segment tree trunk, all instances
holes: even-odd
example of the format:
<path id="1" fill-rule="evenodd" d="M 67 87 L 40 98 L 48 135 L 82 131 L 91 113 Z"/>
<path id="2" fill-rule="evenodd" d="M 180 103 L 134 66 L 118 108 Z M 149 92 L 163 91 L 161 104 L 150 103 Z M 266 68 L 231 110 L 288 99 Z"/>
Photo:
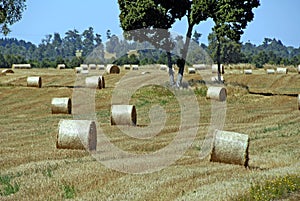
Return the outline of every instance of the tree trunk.
<path id="1" fill-rule="evenodd" d="M 175 84 L 174 78 L 174 74 L 172 66 L 172 63 L 171 54 L 168 50 L 167 55 L 168 62 L 169 74 L 170 82 L 170 86 L 174 86 Z"/>
<path id="2" fill-rule="evenodd" d="M 217 38 L 217 57 L 218 73 L 218 81 L 221 82 L 222 82 L 221 77 L 221 43 L 218 37 Z"/>
<path id="3" fill-rule="evenodd" d="M 186 35 L 186 39 L 182 53 L 180 61 L 177 62 L 177 64 L 179 68 L 177 80 L 176 86 L 179 87 L 182 85 L 182 82 L 184 70 L 185 65 L 188 51 L 189 46 L 192 34 L 193 27 L 194 25 L 189 23 L 188 28 L 187 34 Z"/>

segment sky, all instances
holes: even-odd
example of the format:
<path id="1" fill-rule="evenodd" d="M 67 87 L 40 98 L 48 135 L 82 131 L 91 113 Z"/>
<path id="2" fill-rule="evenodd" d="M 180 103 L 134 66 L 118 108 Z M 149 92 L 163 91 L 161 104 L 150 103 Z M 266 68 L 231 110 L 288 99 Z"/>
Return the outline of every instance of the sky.
<path id="1" fill-rule="evenodd" d="M 42 39 L 49 34 L 59 33 L 64 38 L 66 31 L 76 29 L 81 33 L 90 27 L 94 27 L 94 32 L 102 35 L 102 39 L 106 41 L 106 31 L 111 29 L 111 33 L 121 37 L 122 31 L 119 20 L 119 9 L 117 0 L 27 0 L 27 9 L 23 12 L 23 16 L 21 20 L 10 27 L 12 31 L 7 37 L 21 39 L 36 44 L 40 44 Z M 248 24 L 241 39 L 242 42 L 250 42 L 257 45 L 262 44 L 264 38 L 275 38 L 282 41 L 283 44 L 287 46 L 300 47 L 300 35 L 299 16 L 300 0 L 260 0 L 261 6 L 253 11 L 255 16 L 253 21 Z M 213 25 L 213 21 L 209 20 L 198 25 L 193 29 L 202 34 L 199 42 L 207 44 L 207 37 L 210 32 Z M 174 33 L 179 34 L 184 36 L 187 28 L 185 20 L 175 22 L 171 30 Z M 1 33 L 0 37 L 4 37 Z"/>

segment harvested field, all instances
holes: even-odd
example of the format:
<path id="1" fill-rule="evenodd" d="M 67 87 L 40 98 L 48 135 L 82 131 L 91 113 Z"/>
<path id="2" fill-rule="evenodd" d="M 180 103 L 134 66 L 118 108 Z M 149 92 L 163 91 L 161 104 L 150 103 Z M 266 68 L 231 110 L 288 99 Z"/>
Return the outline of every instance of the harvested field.
<path id="1" fill-rule="evenodd" d="M 297 103 L 297 97 L 300 92 L 300 76 L 296 73 L 278 75 L 258 74 L 246 75 L 225 73 L 224 77 L 227 91 L 225 124 L 222 130 L 246 134 L 250 137 L 249 156 L 249 168 L 238 165 L 210 162 L 208 157 L 202 160 L 199 156 L 203 141 L 209 129 L 211 121 L 212 100 L 206 99 L 205 88 L 201 76 L 197 74 L 185 75 L 186 82 L 193 79 L 193 88 L 199 105 L 200 115 L 199 125 L 196 136 L 192 144 L 182 156 L 176 161 L 162 170 L 146 174 L 130 174 L 110 169 L 101 163 L 86 150 L 68 150 L 55 148 L 59 120 L 64 119 L 73 119 L 72 115 L 65 114 L 51 115 L 51 97 L 72 97 L 76 75 L 73 69 L 68 69 L 61 71 L 54 69 L 14 69 L 15 73 L 0 77 L 0 185 L 0 200 L 64 200 L 70 198 L 76 200 L 226 200 L 233 200 L 250 191 L 251 185 L 262 183 L 268 179 L 288 175 L 300 175 L 300 115 Z M 136 106 L 137 118 L 137 129 L 142 129 L 150 124 L 149 111 L 156 105 L 165 110 L 165 126 L 152 139 L 138 139 L 122 133 L 119 127 L 111 127 L 110 122 L 111 99 L 114 90 L 118 83 L 127 71 L 121 70 L 120 74 L 105 74 L 105 81 L 106 89 L 95 91 L 95 109 L 98 125 L 116 147 L 129 153 L 141 155 L 155 152 L 167 146 L 175 139 L 181 123 L 180 114 L 180 105 L 172 91 L 165 87 L 159 86 L 145 86 L 136 91 L 132 97 L 129 104 Z M 27 76 L 42 76 L 44 86 L 40 89 L 26 87 L 26 80 Z M 5 195 L 7 183 L 3 182 L 4 178 L 8 179 L 13 190 L 9 196 Z M 101 139 L 97 138 L 97 146 L 101 146 Z M 168 74 L 161 72 L 168 82 Z M 111 160 L 113 156 L 107 154 L 107 160 Z M 188 129 L 196 126 L 187 124 Z M 135 71 L 136 75 L 140 75 L 139 71 Z M 139 66 L 142 72 L 144 66 Z M 133 158 L 123 158 L 129 161 Z"/>

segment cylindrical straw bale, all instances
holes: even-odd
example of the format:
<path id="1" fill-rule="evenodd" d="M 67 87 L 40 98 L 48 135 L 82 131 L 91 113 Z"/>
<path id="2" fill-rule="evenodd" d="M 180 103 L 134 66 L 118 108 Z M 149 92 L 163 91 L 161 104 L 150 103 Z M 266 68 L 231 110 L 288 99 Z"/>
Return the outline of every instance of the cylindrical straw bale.
<path id="1" fill-rule="evenodd" d="M 28 77 L 27 80 L 27 86 L 30 87 L 36 87 L 41 88 L 42 86 L 42 80 L 40 76 L 35 76 L 37 77 Z"/>
<path id="2" fill-rule="evenodd" d="M 227 96 L 227 92 L 226 88 L 222 87 L 219 87 L 213 86 L 208 88 L 206 97 L 207 99 L 211 99 L 219 101 L 225 101 Z"/>
<path id="3" fill-rule="evenodd" d="M 277 73 L 280 74 L 288 74 L 288 69 L 286 68 L 282 68 L 278 67 L 277 69 Z"/>
<path id="4" fill-rule="evenodd" d="M 196 72 L 195 68 L 191 67 L 189 68 L 188 69 L 188 73 L 191 74 L 195 74 Z"/>
<path id="5" fill-rule="evenodd" d="M 97 66 L 98 70 L 105 70 L 105 66 L 102 64 L 98 64 Z"/>
<path id="6" fill-rule="evenodd" d="M 77 73 L 81 73 L 82 69 L 82 67 L 75 67 L 75 72 Z"/>
<path id="7" fill-rule="evenodd" d="M 300 111 L 300 94 L 298 94 L 298 108 Z"/>
<path id="8" fill-rule="evenodd" d="M 204 64 L 195 64 L 192 66 L 196 69 L 194 70 L 205 70 L 206 69 L 206 65 Z"/>
<path id="9" fill-rule="evenodd" d="M 101 80 L 101 88 L 104 89 L 105 87 L 105 81 L 104 76 L 99 76 Z"/>
<path id="10" fill-rule="evenodd" d="M 66 68 L 65 64 L 58 64 L 57 67 L 57 69 L 65 69 Z"/>
<path id="11" fill-rule="evenodd" d="M 252 69 L 245 69 L 244 71 L 244 75 L 245 74 L 249 75 L 252 74 Z"/>
<path id="12" fill-rule="evenodd" d="M 232 132 L 217 130 L 216 130 L 214 134 L 214 138 L 213 147 L 210 160 L 214 162 L 218 162 L 232 164 L 242 165 L 246 167 L 248 167 L 249 157 L 248 151 L 249 147 L 249 141 L 250 143 L 249 137 L 248 135 Z"/>
<path id="13" fill-rule="evenodd" d="M 8 73 L 6 74 L 10 73 L 14 73 L 14 71 L 10 69 L 5 69 L 1 71 L 3 72 L 1 73 Z"/>
<path id="14" fill-rule="evenodd" d="M 135 126 L 136 124 L 137 118 L 136 109 L 134 105 L 112 105 L 111 110 L 111 125 L 127 125 L 131 126 L 131 125 Z"/>
<path id="15" fill-rule="evenodd" d="M 165 71 L 169 68 L 168 67 L 167 65 L 160 65 L 160 70 Z"/>
<path id="16" fill-rule="evenodd" d="M 86 87 L 91 88 L 97 89 L 101 89 L 102 88 L 102 84 L 101 81 L 102 81 L 100 76 L 94 76 L 90 77 L 87 77 L 85 81 Z"/>
<path id="17" fill-rule="evenodd" d="M 86 75 L 89 74 L 89 70 L 83 70 L 82 68 L 81 73 L 82 74 Z"/>
<path id="18" fill-rule="evenodd" d="M 139 66 L 137 65 L 132 65 L 132 70 L 139 70 Z"/>
<path id="19" fill-rule="evenodd" d="M 53 98 L 51 102 L 51 106 L 52 114 L 71 114 L 72 106 L 71 99 L 69 98 Z"/>
<path id="20" fill-rule="evenodd" d="M 124 67 L 125 70 L 130 70 L 131 68 L 132 67 L 128 64 L 125 64 Z"/>
<path id="21" fill-rule="evenodd" d="M 96 125 L 94 121 L 84 120 L 60 120 L 58 128 L 58 133 L 57 137 L 56 146 L 59 149 L 81 149 L 96 150 L 97 142 L 97 134 Z"/>
<path id="22" fill-rule="evenodd" d="M 108 70 L 106 71 L 110 74 L 119 74 L 120 73 L 120 69 L 119 66 L 115 65 L 108 65 L 106 70 Z"/>
<path id="23" fill-rule="evenodd" d="M 96 70 L 97 68 L 96 64 L 89 64 L 89 69 L 92 70 Z"/>
<path id="24" fill-rule="evenodd" d="M 83 70 L 88 70 L 88 64 L 81 64 L 80 66 L 82 69 Z"/>
<path id="25" fill-rule="evenodd" d="M 298 74 L 300 74 L 300 66 L 299 64 L 297 70 L 298 68 Z"/>
<path id="26" fill-rule="evenodd" d="M 273 69 L 267 69 L 267 74 L 275 74 L 275 70 Z"/>

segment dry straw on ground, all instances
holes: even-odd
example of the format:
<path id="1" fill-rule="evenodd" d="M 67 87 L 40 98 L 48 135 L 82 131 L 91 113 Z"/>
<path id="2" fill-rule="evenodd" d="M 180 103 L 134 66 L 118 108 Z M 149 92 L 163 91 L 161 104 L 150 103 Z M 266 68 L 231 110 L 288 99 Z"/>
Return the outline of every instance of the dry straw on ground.
<path id="1" fill-rule="evenodd" d="M 87 77 L 85 80 L 85 84 L 87 88 L 100 89 L 102 89 L 102 80 L 100 76 L 93 76 L 91 77 Z"/>
<path id="2" fill-rule="evenodd" d="M 249 148 L 249 137 L 248 135 L 232 132 L 217 130 L 216 130 L 214 134 L 214 138 L 213 147 L 210 160 L 214 162 L 218 162 L 232 164 L 242 165 L 246 167 L 248 166 L 249 156 L 248 150 Z"/>
<path id="3" fill-rule="evenodd" d="M 136 109 L 135 106 L 131 105 L 112 105 L 111 108 L 111 125 L 130 125 L 128 126 L 134 125 L 132 126 L 136 125 L 137 119 Z"/>
<path id="4" fill-rule="evenodd" d="M 27 86 L 30 87 L 34 87 L 41 88 L 42 86 L 42 78 L 39 76 L 35 76 L 37 77 L 28 77 L 27 80 Z"/>
<path id="5" fill-rule="evenodd" d="M 119 74 L 120 73 L 120 69 L 119 66 L 115 65 L 110 65 L 112 64 L 108 65 L 107 66 L 106 71 L 108 72 L 106 73 L 113 74 Z"/>
<path id="6" fill-rule="evenodd" d="M 94 121 L 84 120 L 60 120 L 58 127 L 58 132 L 57 136 L 56 147 L 59 149 L 81 149 L 96 150 L 97 140 L 97 134 L 96 125 Z"/>
<path id="7" fill-rule="evenodd" d="M 71 114 L 72 106 L 71 99 L 69 98 L 53 98 L 51 102 L 51 106 L 52 114 Z"/>
<path id="8" fill-rule="evenodd" d="M 222 87 L 221 87 L 211 86 L 213 87 L 208 87 L 206 98 L 209 99 L 211 99 L 219 101 L 225 101 L 227 96 L 227 92 L 226 88 Z"/>

